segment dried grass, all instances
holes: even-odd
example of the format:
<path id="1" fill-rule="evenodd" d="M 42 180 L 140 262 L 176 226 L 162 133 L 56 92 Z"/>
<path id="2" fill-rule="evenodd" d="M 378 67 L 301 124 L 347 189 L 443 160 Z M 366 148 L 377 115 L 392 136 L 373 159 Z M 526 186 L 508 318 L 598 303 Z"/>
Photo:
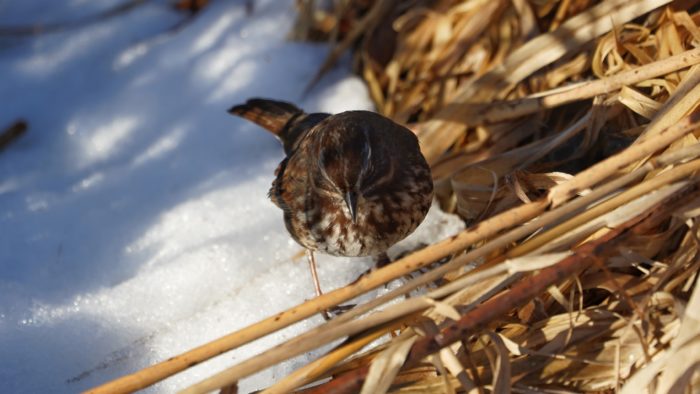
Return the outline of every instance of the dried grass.
<path id="1" fill-rule="evenodd" d="M 443 209 L 460 214 L 472 226 L 461 233 L 413 253 L 353 283 L 171 359 L 99 387 L 91 392 L 124 392 L 140 389 L 200 362 L 274 332 L 421 268 L 422 272 L 395 289 L 301 335 L 185 389 L 186 394 L 235 388 L 237 380 L 342 337 L 343 343 L 319 359 L 283 378 L 264 392 L 283 394 L 313 384 L 302 392 L 424 393 L 465 392 L 692 392 L 700 390 L 700 291 L 696 285 L 700 263 L 700 177 L 700 38 L 698 1 L 642 0 L 498 0 L 378 1 L 344 0 L 327 10 L 312 1 L 300 1 L 301 16 L 293 37 L 336 42 L 319 78 L 344 52 L 352 47 L 358 73 L 364 77 L 379 111 L 411 126 L 419 137 L 434 174 L 438 197 Z M 423 288 L 424 295 L 401 299 L 410 292 Z M 386 338 L 385 344 L 365 349 L 379 338 Z"/>

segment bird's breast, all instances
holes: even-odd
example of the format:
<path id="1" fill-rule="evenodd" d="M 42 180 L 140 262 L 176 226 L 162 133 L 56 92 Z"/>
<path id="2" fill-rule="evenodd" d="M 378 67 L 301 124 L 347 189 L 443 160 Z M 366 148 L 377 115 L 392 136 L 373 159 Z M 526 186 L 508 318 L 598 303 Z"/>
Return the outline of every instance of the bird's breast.
<path id="1" fill-rule="evenodd" d="M 352 220 L 350 213 L 343 199 L 338 196 L 321 196 L 315 192 L 316 200 L 303 211 L 297 211 L 291 219 L 291 227 L 294 237 L 304 247 L 337 256 L 368 256 L 381 254 L 394 244 L 404 238 L 414 230 L 423 219 L 430 205 L 430 199 L 418 201 L 408 193 L 401 193 L 394 195 L 385 195 L 369 199 L 359 197 L 356 220 Z"/>

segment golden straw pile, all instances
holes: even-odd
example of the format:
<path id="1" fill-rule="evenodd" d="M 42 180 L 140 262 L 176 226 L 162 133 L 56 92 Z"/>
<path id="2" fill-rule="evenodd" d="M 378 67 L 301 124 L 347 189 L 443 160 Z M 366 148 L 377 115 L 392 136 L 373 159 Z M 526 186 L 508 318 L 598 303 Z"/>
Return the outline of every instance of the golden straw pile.
<path id="1" fill-rule="evenodd" d="M 460 214 L 470 225 L 465 231 L 413 253 L 353 283 L 164 362 L 96 388 L 92 392 L 124 392 L 146 387 L 186 368 L 274 332 L 412 272 L 422 271 L 403 285 L 316 328 L 183 390 L 187 393 L 235 392 L 237 380 L 338 339 L 346 340 L 324 356 L 276 382 L 264 393 L 288 393 L 307 385 L 303 392 L 351 393 L 558 392 L 686 393 L 700 390 L 700 291 L 696 285 L 700 263 L 700 142 L 700 0 L 550 0 L 338 1 L 329 9 L 309 0 L 300 2 L 294 38 L 332 41 L 334 47 L 319 77 L 347 50 L 353 53 L 357 70 L 365 79 L 379 111 L 411 126 L 420 137 L 424 152 L 433 169 L 438 196 L 443 209 Z M 416 288 L 425 290 L 421 296 L 404 297 Z M 385 344 L 369 349 L 365 346 L 382 338 Z"/>

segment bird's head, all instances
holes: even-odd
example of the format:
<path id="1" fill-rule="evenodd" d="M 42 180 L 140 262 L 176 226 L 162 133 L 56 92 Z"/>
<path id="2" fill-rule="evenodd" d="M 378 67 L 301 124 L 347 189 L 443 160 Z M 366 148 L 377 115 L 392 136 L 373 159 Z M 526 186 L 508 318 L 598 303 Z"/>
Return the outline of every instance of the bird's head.
<path id="1" fill-rule="evenodd" d="M 358 206 L 379 186 L 393 176 L 393 166 L 382 148 L 384 141 L 380 140 L 381 134 L 371 128 L 376 125 L 371 122 L 361 122 L 347 121 L 337 125 L 343 129 L 332 133 L 326 131 L 320 141 L 318 160 L 318 166 L 325 189 L 343 199 L 353 222 L 358 221 Z"/>

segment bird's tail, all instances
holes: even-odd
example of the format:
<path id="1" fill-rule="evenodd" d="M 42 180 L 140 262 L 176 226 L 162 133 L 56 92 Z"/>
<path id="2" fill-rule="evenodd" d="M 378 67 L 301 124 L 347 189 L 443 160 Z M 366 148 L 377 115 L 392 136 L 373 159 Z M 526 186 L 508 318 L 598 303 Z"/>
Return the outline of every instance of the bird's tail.
<path id="1" fill-rule="evenodd" d="M 304 113 L 301 109 L 290 103 L 279 101 L 258 98 L 248 99 L 247 103 L 234 106 L 228 111 L 231 114 L 239 116 L 257 124 L 281 138 L 286 126 L 294 119 Z"/>
<path id="2" fill-rule="evenodd" d="M 239 116 L 259 125 L 277 136 L 283 144 L 287 154 L 294 150 L 297 142 L 306 132 L 319 122 L 329 116 L 329 114 L 321 113 L 308 114 L 291 103 L 273 100 L 257 98 L 253 98 L 248 100 L 245 104 L 237 105 L 229 109 L 229 113 Z"/>

